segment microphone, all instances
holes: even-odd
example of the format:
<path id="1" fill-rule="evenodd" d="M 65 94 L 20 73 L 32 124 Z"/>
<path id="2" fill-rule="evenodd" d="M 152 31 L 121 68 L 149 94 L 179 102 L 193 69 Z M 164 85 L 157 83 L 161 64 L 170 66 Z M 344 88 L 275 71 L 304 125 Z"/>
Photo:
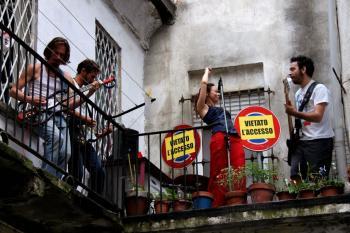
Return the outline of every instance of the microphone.
<path id="1" fill-rule="evenodd" d="M 222 80 L 221 75 L 218 82 L 218 91 L 221 92 L 222 84 Z"/>

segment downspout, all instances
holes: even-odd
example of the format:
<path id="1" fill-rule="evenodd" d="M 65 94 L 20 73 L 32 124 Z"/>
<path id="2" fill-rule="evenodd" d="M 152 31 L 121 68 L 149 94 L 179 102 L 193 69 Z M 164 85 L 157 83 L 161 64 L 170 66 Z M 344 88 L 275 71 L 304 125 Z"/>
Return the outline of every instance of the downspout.
<path id="1" fill-rule="evenodd" d="M 331 69 L 334 68 L 340 78 L 341 76 L 342 68 L 341 64 L 340 43 L 337 21 L 337 7 L 336 0 L 328 0 L 328 16 L 329 36 L 330 58 L 330 67 L 329 71 L 330 83 L 331 83 L 330 88 L 332 94 L 333 102 L 334 113 L 344 113 L 342 114 L 337 114 L 337 120 L 334 115 L 334 134 L 335 132 L 334 144 L 336 160 L 336 165 L 339 178 L 345 181 L 348 181 L 347 176 L 347 170 L 346 165 L 347 163 L 345 153 L 345 144 L 344 131 L 345 127 L 344 110 L 342 103 L 343 101 L 341 91 L 342 91 L 336 78 Z"/>

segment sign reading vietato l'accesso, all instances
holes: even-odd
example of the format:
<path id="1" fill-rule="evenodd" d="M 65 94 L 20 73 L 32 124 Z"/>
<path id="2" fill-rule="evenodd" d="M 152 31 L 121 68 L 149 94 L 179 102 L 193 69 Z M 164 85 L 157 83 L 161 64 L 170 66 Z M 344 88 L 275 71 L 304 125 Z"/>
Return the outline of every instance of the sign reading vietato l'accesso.
<path id="1" fill-rule="evenodd" d="M 278 141 L 280 134 L 280 125 L 278 120 L 274 113 L 267 109 L 260 106 L 250 106 L 240 111 L 236 117 L 234 124 L 236 129 L 241 137 L 243 145 L 246 148 L 255 151 L 264 151 L 269 149 Z"/>
<path id="2" fill-rule="evenodd" d="M 200 139 L 199 135 L 196 130 L 192 129 L 191 130 L 181 131 L 176 131 L 173 133 L 168 133 L 164 139 L 162 146 L 162 158 L 170 167 L 175 168 L 181 168 L 185 167 L 190 164 L 194 161 L 199 151 L 200 145 Z M 184 129 L 193 127 L 188 125 L 179 125 L 174 128 L 174 130 Z"/>

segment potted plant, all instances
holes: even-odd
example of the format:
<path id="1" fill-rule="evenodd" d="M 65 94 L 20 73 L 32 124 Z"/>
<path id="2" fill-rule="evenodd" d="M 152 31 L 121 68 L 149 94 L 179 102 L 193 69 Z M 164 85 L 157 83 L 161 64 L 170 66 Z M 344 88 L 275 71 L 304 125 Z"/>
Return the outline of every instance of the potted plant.
<path id="1" fill-rule="evenodd" d="M 154 207 L 155 211 L 157 214 L 161 213 L 165 213 L 169 212 L 171 201 L 171 196 L 170 192 L 166 189 L 165 188 L 162 192 L 154 194 L 153 195 L 155 199 L 154 203 Z"/>
<path id="2" fill-rule="evenodd" d="M 246 172 L 247 176 L 251 176 L 252 180 L 253 183 L 248 187 L 248 193 L 251 197 L 252 202 L 255 203 L 261 203 L 265 202 L 272 201 L 275 191 L 274 181 L 276 178 L 276 173 L 273 169 L 260 167 L 258 163 L 252 162 L 246 165 Z M 270 167 L 272 166 L 267 166 Z"/>
<path id="3" fill-rule="evenodd" d="M 316 197 L 316 193 L 315 192 L 317 189 L 317 184 L 308 178 L 304 180 L 302 179 L 298 184 L 297 182 L 298 195 L 298 199 L 307 199 Z"/>
<path id="4" fill-rule="evenodd" d="M 282 179 L 283 181 L 283 183 L 281 187 L 279 187 L 279 191 L 276 194 L 276 195 L 280 201 L 296 199 L 296 197 L 298 193 L 298 187 L 295 181 L 294 180 Z"/>
<path id="5" fill-rule="evenodd" d="M 222 189 L 226 192 L 225 195 L 225 199 L 226 205 L 230 205 L 245 204 L 247 203 L 247 196 L 245 184 L 246 184 L 246 174 L 245 167 L 242 167 L 234 168 L 230 166 L 230 167 L 222 169 L 216 178 L 217 182 Z"/>
<path id="6" fill-rule="evenodd" d="M 318 188 L 318 181 L 319 175 L 315 173 L 311 173 L 309 164 L 307 164 L 307 170 L 306 177 L 304 180 L 300 171 L 299 173 L 299 179 L 296 179 L 295 181 L 297 186 L 298 194 L 297 198 L 300 199 L 307 199 L 316 197 L 316 191 Z M 300 170 L 300 168 L 299 166 L 299 172 Z"/>
<path id="7" fill-rule="evenodd" d="M 320 195 L 324 197 L 325 196 L 333 196 L 341 194 L 345 191 L 344 190 L 345 183 L 339 179 L 334 175 L 327 176 L 325 167 L 320 167 L 319 173 L 320 177 L 319 181 L 318 179 L 318 184 Z"/>
<path id="8" fill-rule="evenodd" d="M 173 211 L 175 212 L 187 210 L 192 206 L 192 195 L 189 193 L 184 193 L 180 190 L 178 190 L 177 194 L 174 199 L 172 203 Z"/>
<path id="9" fill-rule="evenodd" d="M 129 164 L 130 180 L 129 184 L 129 188 L 126 192 L 125 203 L 127 216 L 141 215 L 145 215 L 149 212 L 150 201 L 152 198 L 150 193 L 146 191 L 145 190 L 143 186 L 138 184 L 136 181 L 136 171 L 135 166 L 133 170 L 131 167 L 130 156 L 130 154 L 128 154 Z"/>
<path id="10" fill-rule="evenodd" d="M 127 216 L 142 215 L 146 215 L 149 209 L 150 201 L 151 197 L 150 197 L 148 192 L 144 190 L 143 186 L 138 186 L 132 185 L 132 189 L 131 187 L 126 193 L 126 212 Z"/>

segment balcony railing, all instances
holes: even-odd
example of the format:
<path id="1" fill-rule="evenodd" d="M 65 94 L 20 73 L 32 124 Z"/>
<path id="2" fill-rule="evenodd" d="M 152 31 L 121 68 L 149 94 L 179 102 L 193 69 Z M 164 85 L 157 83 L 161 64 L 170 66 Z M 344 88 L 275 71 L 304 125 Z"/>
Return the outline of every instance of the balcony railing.
<path id="1" fill-rule="evenodd" d="M 9 36 L 5 44 L 1 37 L 0 54 L 1 80 L 5 79 L 4 58 L 9 57 L 7 53 L 23 53 L 23 59 L 14 61 L 11 64 L 14 83 L 6 86 L 7 90 L 1 90 L 2 94 L 7 95 L 1 103 L 0 128 L 10 140 L 9 145 L 32 160 L 35 166 L 42 168 L 58 178 L 68 181 L 78 190 L 102 204 L 107 208 L 119 211 L 122 197 L 118 191 L 110 188 L 110 183 L 118 186 L 121 181 L 120 165 L 117 171 L 118 166 L 110 167 L 110 161 L 114 160 L 118 161 L 120 142 L 119 136 L 124 130 L 114 119 L 88 98 L 84 94 L 82 89 L 78 89 L 65 79 L 61 71 L 54 68 L 50 64 L 10 30 L 0 23 L 0 30 Z M 41 70 L 36 88 L 30 80 L 34 74 L 28 73 L 28 66 L 38 63 Z M 82 121 L 73 116 L 73 112 L 88 116 L 96 121 L 95 127 L 89 127 Z M 46 105 L 40 106 L 31 105 L 30 101 L 34 95 L 41 99 L 46 99 Z M 17 80 L 21 74 L 27 84 L 19 91 Z M 43 71 L 55 75 L 49 78 L 48 82 L 44 82 Z M 48 95 L 48 86 L 50 82 L 54 84 L 53 94 Z M 94 161 L 87 158 L 92 153 L 97 156 Z M 20 91 L 25 93 L 24 100 L 18 97 Z M 10 99 L 11 87 L 16 91 Z M 101 170 L 94 169 L 101 163 Z M 6 50 L 4 46 L 10 46 L 11 50 Z M 78 106 L 78 101 L 85 103 Z M 104 137 L 108 133 L 113 136 Z M 78 163 L 73 161 L 79 157 Z M 79 127 L 79 133 L 75 130 Z"/>

